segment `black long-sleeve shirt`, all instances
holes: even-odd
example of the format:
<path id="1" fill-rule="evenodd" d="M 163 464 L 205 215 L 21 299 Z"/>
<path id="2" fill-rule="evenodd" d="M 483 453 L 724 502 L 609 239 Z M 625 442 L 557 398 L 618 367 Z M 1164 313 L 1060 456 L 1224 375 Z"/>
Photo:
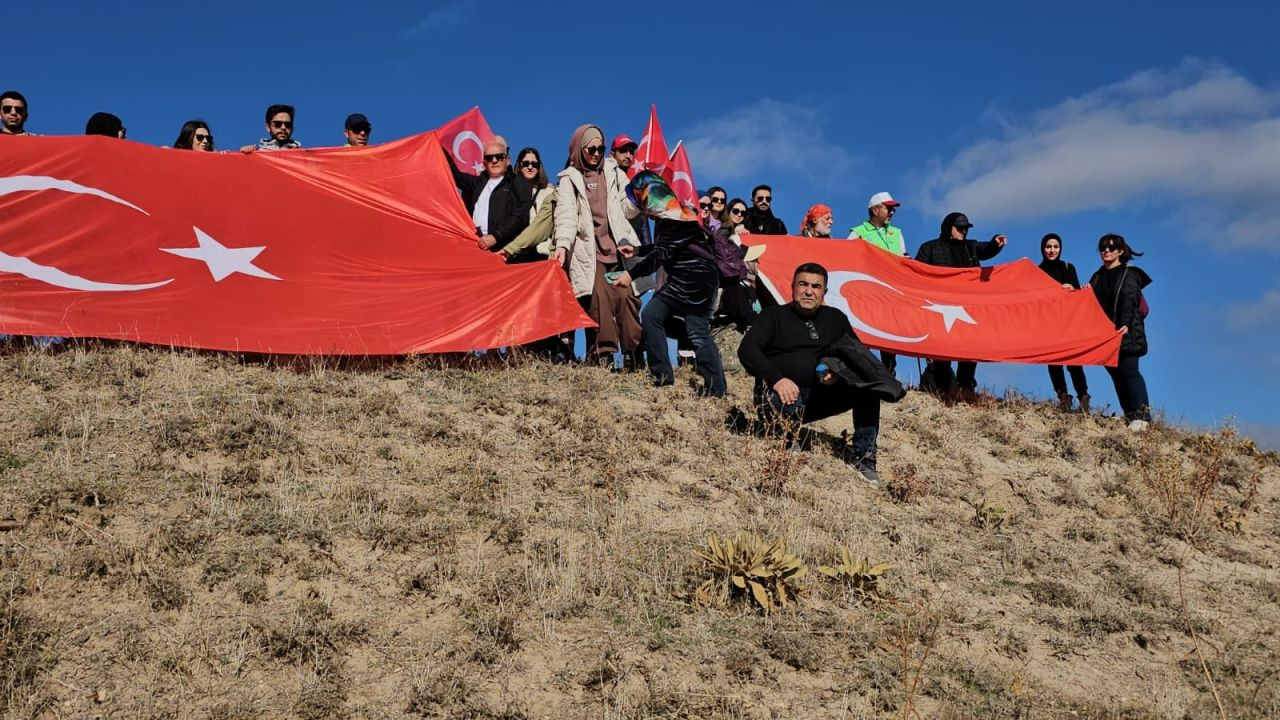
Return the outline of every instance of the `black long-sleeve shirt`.
<path id="1" fill-rule="evenodd" d="M 771 387 L 783 378 L 790 379 L 802 388 L 812 387 L 817 381 L 816 369 L 821 352 L 839 337 L 854 333 L 847 317 L 842 311 L 822 305 L 812 317 L 803 317 L 793 303 L 767 308 L 760 313 L 741 342 L 738 352 L 740 362 L 751 375 L 762 379 Z"/>

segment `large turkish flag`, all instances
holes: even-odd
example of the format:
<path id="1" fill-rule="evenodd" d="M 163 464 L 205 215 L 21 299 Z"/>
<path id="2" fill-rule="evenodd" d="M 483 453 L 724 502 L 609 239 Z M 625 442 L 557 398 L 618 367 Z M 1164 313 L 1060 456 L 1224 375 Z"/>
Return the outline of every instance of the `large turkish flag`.
<path id="1" fill-rule="evenodd" d="M 164 149 L 98 136 L 5 138 L 0 160 L 0 333 L 114 338 L 170 345 L 253 352 L 369 355 L 461 351 L 517 344 L 592 324 L 577 304 L 562 271 L 551 261 L 512 266 L 475 247 L 474 228 L 461 204 L 436 133 L 427 133 L 372 147 L 215 154 Z"/>
<path id="2" fill-rule="evenodd" d="M 743 241 L 768 245 L 759 265 L 766 284 L 783 303 L 791 301 L 790 285 L 795 269 L 804 262 L 818 262 L 830 272 L 825 304 L 844 310 L 861 340 L 867 345 L 907 355 L 939 359 L 1075 365 L 1116 365 L 1121 338 L 1098 304 L 1091 290 L 1066 290 L 1026 259 L 991 267 L 964 269 L 940 268 L 893 255 L 861 241 L 749 235 Z"/>

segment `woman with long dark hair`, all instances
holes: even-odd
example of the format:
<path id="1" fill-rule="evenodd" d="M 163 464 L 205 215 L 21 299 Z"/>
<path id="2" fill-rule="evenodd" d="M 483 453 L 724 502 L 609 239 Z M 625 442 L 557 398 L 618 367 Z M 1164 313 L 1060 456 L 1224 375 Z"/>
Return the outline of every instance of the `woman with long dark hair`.
<path id="1" fill-rule="evenodd" d="M 1145 271 L 1130 264 L 1131 258 L 1143 254 L 1132 249 L 1121 235 L 1109 233 L 1101 237 L 1098 244 L 1103 266 L 1091 277 L 1090 285 L 1104 312 L 1113 322 L 1115 327 L 1122 335 L 1118 366 L 1106 368 L 1113 381 L 1120 405 L 1130 430 L 1139 431 L 1146 429 L 1151 419 L 1147 387 L 1139 369 L 1139 358 L 1147 354 L 1148 346 L 1145 330 L 1143 289 L 1151 283 L 1151 278 Z"/>
<path id="2" fill-rule="evenodd" d="M 529 212 L 529 225 L 509 243 L 500 249 L 500 255 L 510 263 L 522 263 L 544 259 L 551 254 L 550 240 L 553 228 L 553 216 L 557 190 L 550 182 L 538 150 L 532 147 L 526 147 L 517 152 L 515 166 L 518 180 L 529 184 L 534 201 Z"/>
<path id="3" fill-rule="evenodd" d="M 213 136 L 208 124 L 204 120 L 194 119 L 184 123 L 173 145 L 174 149 L 183 149 L 212 152 L 215 150 Z"/>
<path id="4" fill-rule="evenodd" d="M 1057 233 L 1048 233 L 1042 238 L 1041 245 L 1042 261 L 1039 265 L 1040 269 L 1068 290 L 1079 289 L 1080 285 L 1076 269 L 1073 264 L 1062 260 L 1062 239 Z M 1048 370 L 1053 388 L 1057 396 L 1060 409 L 1068 413 L 1072 407 L 1072 397 L 1068 391 L 1063 366 L 1059 365 L 1049 365 Z M 1081 412 L 1086 414 L 1090 413 L 1090 398 L 1083 366 L 1068 366 L 1073 388 L 1076 392 Z"/>

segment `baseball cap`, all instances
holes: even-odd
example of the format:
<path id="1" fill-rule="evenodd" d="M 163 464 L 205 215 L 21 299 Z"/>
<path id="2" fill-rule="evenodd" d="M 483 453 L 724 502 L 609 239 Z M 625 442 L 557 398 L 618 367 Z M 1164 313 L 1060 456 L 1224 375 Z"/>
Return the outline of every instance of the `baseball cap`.
<path id="1" fill-rule="evenodd" d="M 629 145 L 634 147 L 638 147 L 638 144 L 627 135 L 623 134 L 615 137 L 610 149 L 616 151 Z"/>
<path id="2" fill-rule="evenodd" d="M 958 214 L 955 218 L 952 224 L 953 226 L 967 229 L 973 227 L 973 225 L 969 220 L 965 214 Z"/>
<path id="3" fill-rule="evenodd" d="M 345 129 L 371 129 L 371 124 L 366 116 L 360 113 L 352 113 L 345 119 Z"/>
<path id="4" fill-rule="evenodd" d="M 878 205 L 893 206 L 899 206 L 901 203 L 893 199 L 891 195 L 887 192 L 879 192 L 870 197 L 868 208 L 870 208 Z"/>

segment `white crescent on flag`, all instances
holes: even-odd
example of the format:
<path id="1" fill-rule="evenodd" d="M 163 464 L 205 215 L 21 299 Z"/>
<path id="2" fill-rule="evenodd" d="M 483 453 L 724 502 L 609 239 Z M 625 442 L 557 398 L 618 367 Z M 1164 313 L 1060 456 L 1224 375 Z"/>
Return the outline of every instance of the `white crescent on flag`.
<path id="1" fill-rule="evenodd" d="M 173 278 L 151 283 L 131 284 L 100 282 L 69 273 L 54 266 L 39 264 L 26 257 L 10 255 L 0 251 L 0 272 L 14 273 L 58 287 L 82 291 L 125 292 L 151 289 L 171 283 Z M 125 200 L 100 189 L 87 186 L 71 181 L 45 176 L 20 175 L 0 178 L 0 196 L 16 192 L 54 190 L 97 197 L 122 205 L 149 216 L 145 210 Z"/>
<path id="2" fill-rule="evenodd" d="M 842 292 L 842 288 L 846 283 L 857 282 L 870 282 L 902 295 L 902 291 L 885 282 L 865 273 L 842 271 L 831 271 L 828 278 L 828 291 L 825 299 L 827 304 L 840 310 L 848 316 L 851 324 L 856 331 L 886 340 L 904 343 L 918 343 L 928 338 L 929 334 L 916 337 L 901 336 L 873 327 L 858 317 L 849 305 Z"/>

